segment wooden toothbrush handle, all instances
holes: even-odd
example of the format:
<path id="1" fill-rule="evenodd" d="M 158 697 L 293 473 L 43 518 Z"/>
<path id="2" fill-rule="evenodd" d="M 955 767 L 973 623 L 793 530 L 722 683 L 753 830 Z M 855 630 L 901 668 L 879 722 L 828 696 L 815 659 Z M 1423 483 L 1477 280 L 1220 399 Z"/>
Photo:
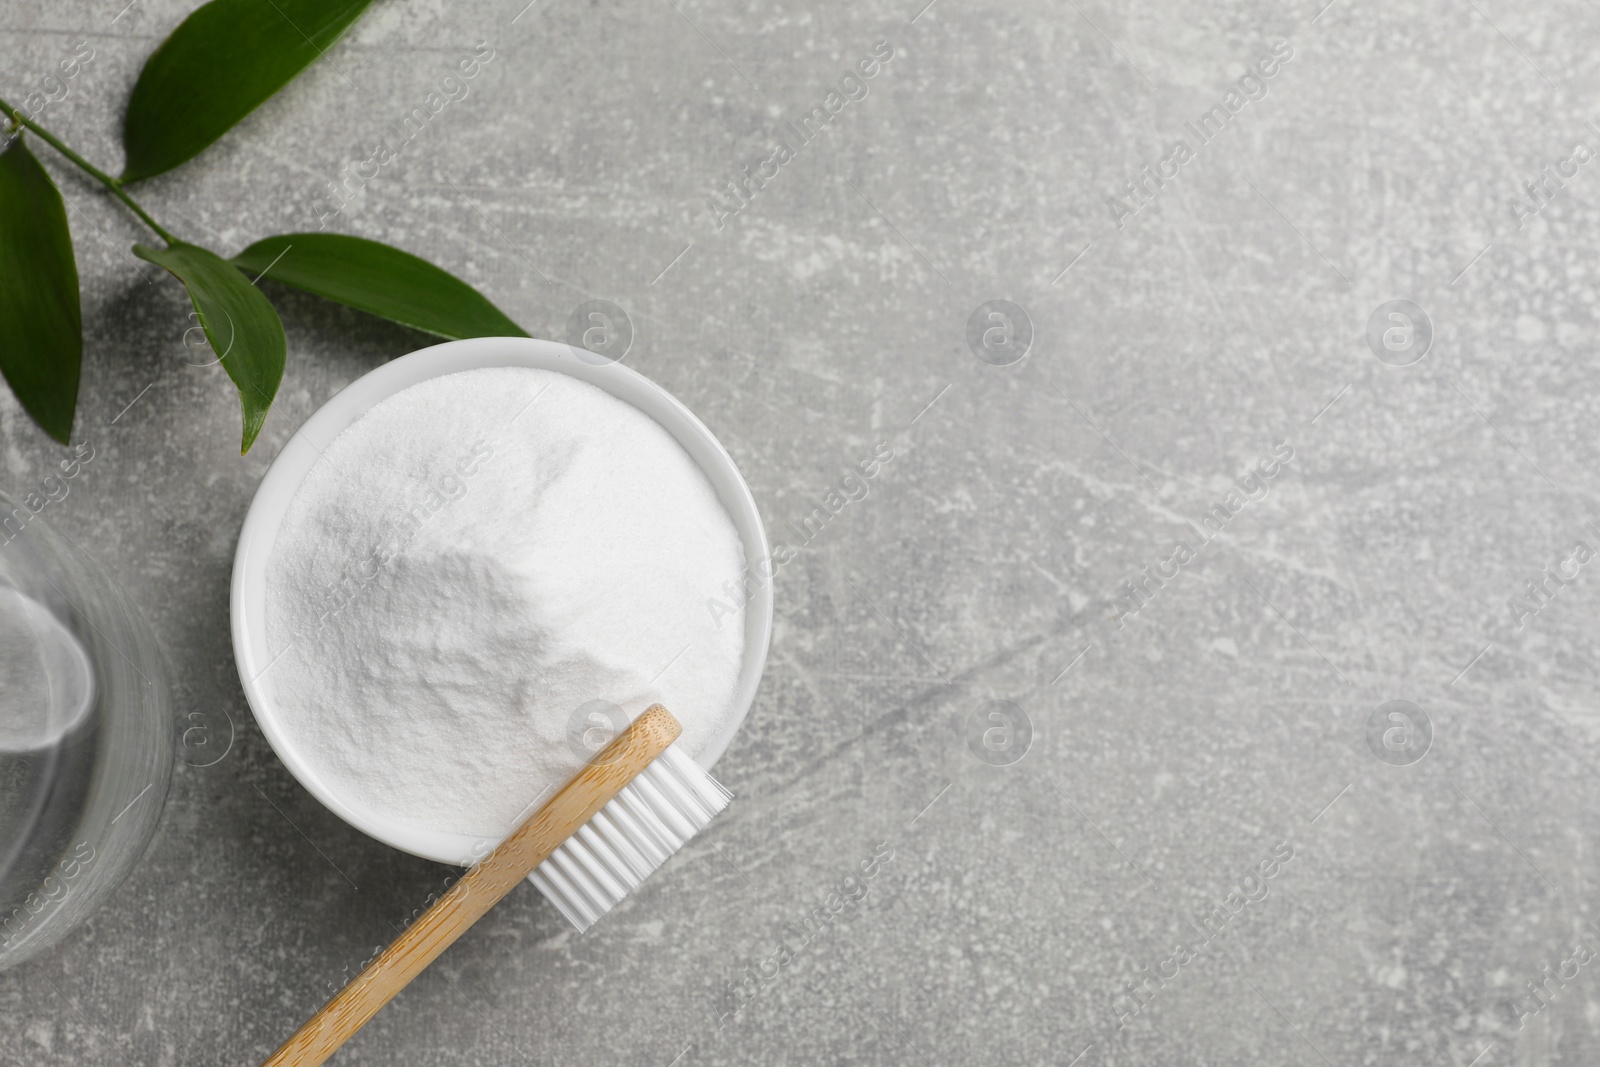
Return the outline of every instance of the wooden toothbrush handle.
<path id="1" fill-rule="evenodd" d="M 650 707 L 605 747 L 584 768 L 465 875 L 267 1059 L 261 1067 L 315 1067 L 326 1060 L 439 955 L 622 790 L 681 734 L 681 724 L 659 703 Z"/>

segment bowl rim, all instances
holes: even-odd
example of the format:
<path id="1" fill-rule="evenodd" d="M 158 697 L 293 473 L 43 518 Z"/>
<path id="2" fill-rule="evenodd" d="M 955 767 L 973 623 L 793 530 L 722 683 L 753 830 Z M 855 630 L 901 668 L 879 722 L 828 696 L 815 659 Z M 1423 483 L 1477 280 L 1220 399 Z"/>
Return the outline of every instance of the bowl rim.
<path id="1" fill-rule="evenodd" d="M 745 551 L 746 573 L 757 576 L 744 608 L 745 646 L 734 702 L 737 710 L 696 759 L 708 771 L 726 750 L 754 703 L 773 633 L 772 582 L 760 580 L 763 566 L 770 575 L 770 550 L 755 499 L 727 450 L 689 408 L 656 383 L 628 367 L 557 342 L 531 338 L 493 337 L 448 341 L 403 355 L 358 377 L 321 405 L 293 434 L 272 461 L 257 488 L 240 531 L 230 584 L 230 621 L 235 663 L 249 708 L 274 751 L 301 785 L 348 824 L 391 847 L 438 862 L 463 865 L 474 861 L 496 842 L 472 835 L 429 829 L 375 815 L 348 802 L 306 763 L 274 709 L 260 680 L 272 663 L 265 635 L 265 596 L 267 565 L 288 506 L 307 474 L 336 437 L 380 401 L 422 381 L 466 370 L 499 367 L 528 367 L 559 372 L 593 384 L 651 417 L 679 443 L 706 477 L 735 524 Z"/>

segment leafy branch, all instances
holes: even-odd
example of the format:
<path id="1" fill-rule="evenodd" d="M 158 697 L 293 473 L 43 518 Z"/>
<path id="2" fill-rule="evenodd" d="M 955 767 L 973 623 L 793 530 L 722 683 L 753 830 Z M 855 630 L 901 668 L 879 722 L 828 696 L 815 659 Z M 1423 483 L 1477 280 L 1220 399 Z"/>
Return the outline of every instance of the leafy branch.
<path id="1" fill-rule="evenodd" d="M 267 237 L 230 259 L 174 236 L 128 193 L 126 185 L 172 170 L 204 151 L 322 55 L 364 11 L 371 0 L 210 0 L 190 15 L 148 58 L 130 98 L 122 129 L 126 163 L 120 178 L 102 171 L 29 116 L 0 99 L 1 137 L 13 135 L 0 154 L 0 365 L 0 372 L 28 414 L 55 440 L 70 441 L 81 370 L 82 334 L 78 277 L 63 197 L 25 141 L 31 133 L 114 195 L 164 242 L 163 248 L 134 244 L 134 254 L 165 269 L 185 286 L 208 341 L 239 392 L 243 420 L 242 451 L 247 451 L 258 435 L 283 377 L 287 345 L 281 320 L 255 282 L 270 269 L 274 281 L 446 338 L 527 334 L 487 299 L 455 276 L 411 254 L 376 241 L 331 233 L 296 233 Z"/>

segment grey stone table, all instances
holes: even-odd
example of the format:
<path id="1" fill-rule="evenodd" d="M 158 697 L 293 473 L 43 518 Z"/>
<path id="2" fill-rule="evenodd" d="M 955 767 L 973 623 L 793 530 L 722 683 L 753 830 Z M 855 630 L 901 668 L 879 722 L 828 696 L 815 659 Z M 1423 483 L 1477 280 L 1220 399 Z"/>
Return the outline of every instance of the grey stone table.
<path id="1" fill-rule="evenodd" d="M 230 253 L 265 233 L 325 227 L 410 247 L 478 285 L 535 335 L 566 339 L 570 314 L 587 299 L 622 307 L 636 330 L 628 363 L 684 399 L 719 436 L 749 478 L 773 538 L 794 552 L 776 576 L 776 638 L 760 697 L 718 773 L 740 797 L 731 811 L 597 929 L 580 939 L 530 890 L 499 907 L 339 1054 L 344 1064 L 1297 1064 L 1470 1066 L 1600 1063 L 1597 663 L 1600 431 L 1595 295 L 1600 272 L 1600 11 L 1588 4 L 1061 0 L 778 3 L 703 0 L 380 0 L 347 40 L 204 157 L 145 186 L 146 203 L 182 235 Z M 0 976 L 0 1063 L 255 1064 L 451 872 L 368 840 L 317 804 L 280 765 L 244 706 L 228 642 L 228 576 L 238 527 L 261 473 L 302 421 L 349 380 L 428 339 L 269 284 L 289 328 L 289 369 L 259 445 L 240 459 L 235 392 L 195 349 L 181 289 L 128 254 L 138 223 L 43 152 L 68 194 L 85 289 L 86 364 L 76 435 L 96 456 L 48 515 L 116 572 L 157 629 L 175 670 L 179 708 L 233 741 L 220 761 L 184 754 L 148 858 L 110 903 L 52 954 Z M 120 109 L 143 59 L 191 5 L 175 0 L 0 3 L 0 90 L 24 97 L 82 40 L 95 53 L 42 120 L 112 167 Z M 0 392 L 0 480 L 25 491 L 59 453 Z M 493 57 L 380 165 L 367 161 L 480 42 Z M 878 448 L 893 453 L 870 480 L 847 477 Z"/>

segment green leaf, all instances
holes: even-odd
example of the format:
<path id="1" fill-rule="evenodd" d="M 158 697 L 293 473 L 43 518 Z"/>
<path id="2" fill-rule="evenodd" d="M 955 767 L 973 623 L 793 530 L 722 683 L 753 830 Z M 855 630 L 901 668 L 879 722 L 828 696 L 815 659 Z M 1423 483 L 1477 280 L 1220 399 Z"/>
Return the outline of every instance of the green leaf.
<path id="1" fill-rule="evenodd" d="M 526 332 L 472 287 L 445 271 L 413 255 L 381 243 L 357 237 L 324 233 L 298 233 L 269 237 L 250 246 L 232 260 L 239 268 L 449 340 L 482 336 L 527 336 Z"/>
<path id="2" fill-rule="evenodd" d="M 25 410 L 51 437 L 64 444 L 70 440 L 80 376 L 82 340 L 78 277 L 64 202 L 54 184 L 19 135 L 0 155 L 0 371 Z"/>
<path id="3" fill-rule="evenodd" d="M 167 270 L 185 284 L 210 345 L 239 390 L 243 415 L 242 453 L 248 451 L 259 432 L 280 383 L 285 365 L 286 339 L 281 322 L 269 301 L 236 267 L 206 249 L 181 242 L 159 250 L 135 244 L 134 254 Z"/>
<path id="4" fill-rule="evenodd" d="M 310 65 L 360 16 L 371 0 L 212 0 L 194 11 L 147 60 L 133 91 L 125 117 L 123 137 L 127 161 L 121 180 L 129 183 L 163 173 L 196 156 Z"/>

